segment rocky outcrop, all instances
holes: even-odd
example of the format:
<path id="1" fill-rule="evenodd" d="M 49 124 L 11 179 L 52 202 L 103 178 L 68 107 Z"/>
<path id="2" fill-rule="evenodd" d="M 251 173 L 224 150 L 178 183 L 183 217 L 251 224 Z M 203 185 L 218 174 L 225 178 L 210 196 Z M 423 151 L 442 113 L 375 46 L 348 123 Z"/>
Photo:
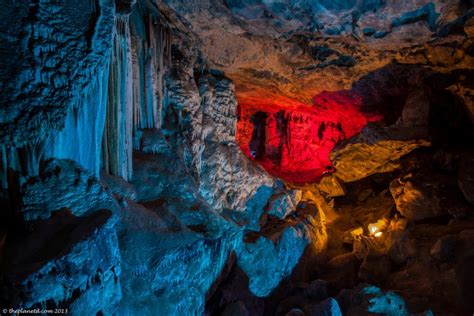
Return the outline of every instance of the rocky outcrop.
<path id="1" fill-rule="evenodd" d="M 453 171 L 449 174 L 444 174 L 434 171 L 428 171 L 428 166 L 421 165 L 417 167 L 413 166 L 399 177 L 393 180 L 390 184 L 390 191 L 393 197 L 398 211 L 406 218 L 413 221 L 445 217 L 464 218 L 470 214 L 470 208 L 467 198 L 463 197 L 462 187 L 456 178 Z M 468 175 L 467 172 L 462 174 Z M 430 164 L 430 161 L 425 162 Z"/>
<path id="2" fill-rule="evenodd" d="M 200 183 L 199 193 L 212 205 L 218 209 L 230 209 L 241 212 L 246 210 L 248 200 L 263 186 L 273 187 L 274 181 L 263 170 L 253 164 L 243 156 L 236 141 L 236 132 L 237 116 L 236 118 L 237 102 L 235 97 L 233 84 L 226 78 L 220 79 L 202 75 L 199 79 L 199 88 L 201 95 L 200 111 L 202 111 L 202 121 L 193 126 L 193 131 L 202 133 L 193 135 L 193 146 L 199 147 L 197 154 L 194 158 L 197 164 L 197 172 Z"/>
<path id="3" fill-rule="evenodd" d="M 287 193 L 283 193 L 278 195 L 274 195 L 269 202 L 267 214 L 278 217 L 279 219 L 283 219 L 289 215 L 294 211 L 295 211 L 298 205 L 302 198 L 302 192 L 298 190 L 292 190 Z"/>
<path id="4" fill-rule="evenodd" d="M 249 288 L 256 296 L 263 297 L 268 295 L 280 282 L 285 277 L 289 275 L 298 262 L 306 246 L 310 243 L 311 239 L 306 230 L 305 226 L 301 224 L 299 227 L 288 227 L 277 240 L 273 240 L 263 237 L 258 238 L 254 243 L 245 243 L 240 254 L 238 261 L 239 266 L 246 272 L 250 279 Z"/>
<path id="5" fill-rule="evenodd" d="M 419 182 L 413 179 L 408 178 L 406 179 L 399 179 L 392 182 L 390 186 L 390 190 L 395 201 L 398 210 L 402 215 L 411 220 L 418 220 L 440 216 L 446 214 L 446 210 L 441 207 L 439 192 L 437 189 L 436 185 Z"/>
<path id="6" fill-rule="evenodd" d="M 247 160 L 241 153 L 235 139 L 236 110 L 237 106 L 232 83 L 220 74 L 205 69 L 197 73 L 195 69 L 199 64 L 199 59 L 195 51 L 176 45 L 174 49 L 171 72 L 166 75 L 165 88 L 166 98 L 162 108 L 163 123 L 160 130 L 143 129 L 136 132 L 132 182 L 138 203 L 130 200 L 128 190 L 116 190 L 115 194 L 120 198 L 120 246 L 122 258 L 122 285 L 124 296 L 120 308 L 123 312 L 134 313 L 145 310 L 151 313 L 200 313 L 204 310 L 205 295 L 226 264 L 233 251 L 237 257 L 237 264 L 247 273 L 253 294 L 266 295 L 285 277 L 290 274 L 309 241 L 304 226 L 297 228 L 289 227 L 281 236 L 271 239 L 263 236 L 254 244 L 243 241 L 243 232 L 248 229 L 258 231 L 260 217 L 269 207 L 269 201 L 277 200 L 275 181 L 260 168 Z M 281 201 L 274 206 L 287 215 L 297 207 L 298 199 L 289 204 Z M 278 194 L 287 194 L 281 188 Z M 260 284 L 264 277 L 268 282 Z"/>
<path id="7" fill-rule="evenodd" d="M 345 182 L 350 182 L 358 180 L 377 173 L 389 172 L 400 168 L 399 159 L 416 148 L 430 145 L 429 141 L 425 140 L 427 136 L 424 130 L 415 129 L 409 130 L 391 127 L 389 128 L 378 128 L 374 126 L 368 126 L 362 132 L 347 143 L 340 146 L 332 152 L 330 158 L 336 169 L 334 176 Z"/>
<path id="8" fill-rule="evenodd" d="M 228 260 L 230 253 L 239 246 L 239 231 L 229 225 L 224 221 L 214 217 L 214 224 L 220 224 L 220 228 L 226 229 L 225 235 L 206 227 L 206 221 L 195 221 L 195 225 L 190 228 L 178 228 L 168 222 L 167 226 L 156 229 L 150 229 L 144 230 L 139 227 L 125 227 L 120 242 L 123 272 L 121 280 L 124 298 L 121 303 L 120 311 L 132 314 L 146 312 L 151 314 L 162 313 L 169 315 L 176 315 L 202 313 L 204 309 L 205 295 L 207 291 L 218 277 Z M 160 218 L 148 217 L 151 222 L 157 222 Z"/>
<path id="9" fill-rule="evenodd" d="M 121 273 L 121 260 L 115 228 L 115 220 L 111 220 L 111 211 L 101 210 L 82 217 L 76 217 L 67 210 L 63 210 L 47 220 L 36 221 L 31 223 L 32 231 L 26 233 L 7 248 L 6 255 L 6 262 L 9 266 L 9 278 L 3 281 L 2 305 L 16 309 L 25 308 L 67 309 L 72 314 L 94 314 L 99 313 L 110 314 L 115 312 L 122 296 L 122 292 L 119 278 Z"/>
<path id="10" fill-rule="evenodd" d="M 405 301 L 400 296 L 393 292 L 389 291 L 385 292 L 375 286 L 365 285 L 362 284 L 352 290 L 344 290 L 336 298 L 339 303 L 343 314 L 352 315 L 365 315 L 368 313 L 376 313 L 395 316 L 396 315 L 411 315 L 407 308 Z M 432 311 L 426 311 L 421 315 L 432 315 Z"/>
<path id="11" fill-rule="evenodd" d="M 55 212 L 59 211 L 64 208 L 68 208 L 74 216 L 81 216 L 97 210 L 107 208 L 117 213 L 119 207 L 116 202 L 100 183 L 89 171 L 85 170 L 74 162 L 69 160 L 57 160 L 53 159 L 43 163 L 38 177 L 31 178 L 24 185 L 22 191 L 22 204 L 21 213 L 25 220 L 29 221 L 48 218 Z"/>

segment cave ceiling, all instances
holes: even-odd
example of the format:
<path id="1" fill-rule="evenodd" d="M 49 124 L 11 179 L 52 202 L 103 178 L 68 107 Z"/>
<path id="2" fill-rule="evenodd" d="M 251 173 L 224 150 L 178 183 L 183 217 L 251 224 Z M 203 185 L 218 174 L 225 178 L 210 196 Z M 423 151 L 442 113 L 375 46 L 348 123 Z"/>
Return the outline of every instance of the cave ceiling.
<path id="1" fill-rule="evenodd" d="M 310 104 L 314 96 L 324 91 L 350 90 L 356 82 L 364 76 L 394 63 L 405 65 L 420 65 L 438 72 L 446 72 L 455 69 L 472 68 L 473 62 L 472 52 L 468 52 L 472 46 L 473 20 L 469 1 L 439 1 L 351 0 L 347 1 L 303 0 L 285 0 L 281 1 L 253 0 L 200 1 L 168 0 L 168 5 L 183 16 L 202 43 L 202 49 L 207 60 L 215 69 L 221 70 L 236 83 L 239 100 L 256 99 L 275 99 L 288 104 L 284 97 Z"/>

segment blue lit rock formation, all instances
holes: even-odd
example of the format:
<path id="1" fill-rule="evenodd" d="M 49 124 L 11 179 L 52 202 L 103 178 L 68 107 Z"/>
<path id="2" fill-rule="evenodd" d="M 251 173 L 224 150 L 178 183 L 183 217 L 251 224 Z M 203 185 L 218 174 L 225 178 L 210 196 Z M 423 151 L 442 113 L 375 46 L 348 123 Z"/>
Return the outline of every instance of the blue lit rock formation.
<path id="1" fill-rule="evenodd" d="M 111 219 L 111 213 L 106 210 L 100 210 L 92 214 L 76 218 L 67 211 L 59 212 L 49 219 L 32 224 L 33 233 L 15 243 L 14 248 L 9 254 L 11 267 L 10 274 L 10 281 L 16 286 L 7 293 L 3 293 L 4 299 L 10 299 L 9 306 L 16 308 L 31 308 L 39 305 L 50 308 L 67 307 L 74 314 L 93 314 L 101 312 L 109 314 L 114 312 L 122 297 L 122 291 L 119 279 L 121 267 L 121 259 L 118 247 L 118 241 L 115 228 L 116 220 Z"/>
<path id="2" fill-rule="evenodd" d="M 247 269 L 255 293 L 265 295 L 290 273 L 309 241 L 291 228 L 282 237 L 281 246 L 267 248 L 269 240 L 251 247 L 262 255 L 249 254 L 244 245 L 243 233 L 246 226 L 259 230 L 258 219 L 274 190 L 274 180 L 242 156 L 235 140 L 236 102 L 232 83 L 224 77 L 212 75 L 200 61 L 197 51 L 176 51 L 171 60 L 171 32 L 184 42 L 186 34 L 170 26 L 165 12 L 144 1 L 132 6 L 130 15 L 114 14 L 113 3 L 103 1 L 81 12 L 94 23 L 92 29 L 76 25 L 77 42 L 70 43 L 67 36 L 55 33 L 52 25 L 66 19 L 77 19 L 68 6 L 33 5 L 38 16 L 32 27 L 41 30 L 33 33 L 29 42 L 39 54 L 32 56 L 38 66 L 37 85 L 46 84 L 42 91 L 32 86 L 29 98 L 42 106 L 40 112 L 31 112 L 28 136 L 8 134 L 11 130 L 5 125 L 2 176 L 5 185 L 21 184 L 22 205 L 21 214 L 24 219 L 40 226 L 52 216 L 52 220 L 67 210 L 79 219 L 97 216 L 105 208 L 112 210 L 111 220 L 97 223 L 96 237 L 78 236 L 81 240 L 38 266 L 39 270 L 19 281 L 27 287 L 27 300 L 11 298 L 16 307 L 49 306 L 69 306 L 72 312 L 109 313 L 117 310 L 133 314 L 145 311 L 152 313 L 188 314 L 204 310 L 205 294 L 220 274 L 232 253 L 236 253 Z M 68 42 L 62 54 L 72 59 L 69 51 L 84 52 L 72 62 L 62 61 L 65 66 L 80 65 L 73 70 L 64 69 L 78 77 L 66 77 L 56 70 L 51 50 L 43 47 L 46 40 Z M 9 125 L 29 109 L 11 87 L 12 93 L 7 95 L 19 111 L 2 115 L 3 123 Z M 101 171 L 133 181 L 135 194 L 120 190 L 119 181 L 108 177 L 102 185 L 97 178 Z M 269 285 L 259 285 L 260 273 L 245 264 L 251 261 L 260 265 L 273 277 Z M 53 8 L 61 21 L 47 19 Z M 68 273 L 71 284 L 62 282 L 62 273 Z M 98 267 L 86 260 L 96 257 Z M 259 187 L 265 187 L 267 193 L 260 196 Z M 83 271 L 76 271 L 75 265 L 83 265 Z M 11 8 L 25 10 L 20 3 Z M 19 172 L 18 180 L 11 175 L 13 171 Z M 103 240 L 97 246 L 92 238 Z M 272 257 L 263 256 L 270 249 Z M 22 73 L 15 74 L 20 78 L 27 77 Z M 50 156 L 61 160 L 47 160 Z M 114 238 L 117 228 L 119 239 Z"/>
<path id="3" fill-rule="evenodd" d="M 40 175 L 29 179 L 27 183 L 22 186 L 22 208 L 21 212 L 26 220 L 31 221 L 50 218 L 51 214 L 67 207 L 75 216 L 80 216 L 102 209 L 107 209 L 117 212 L 119 208 L 117 203 L 110 193 L 106 191 L 95 176 L 77 164 L 70 160 L 46 160 L 40 168 Z"/>

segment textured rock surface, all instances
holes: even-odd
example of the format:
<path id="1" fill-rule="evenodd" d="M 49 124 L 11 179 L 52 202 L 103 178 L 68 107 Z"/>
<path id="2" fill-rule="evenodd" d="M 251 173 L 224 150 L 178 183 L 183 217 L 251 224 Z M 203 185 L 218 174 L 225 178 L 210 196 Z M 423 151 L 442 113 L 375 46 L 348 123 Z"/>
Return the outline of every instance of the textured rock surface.
<path id="1" fill-rule="evenodd" d="M 298 100 L 307 101 L 324 90 L 333 91 L 348 89 L 351 84 L 366 73 L 390 63 L 394 59 L 402 63 L 411 64 L 419 63 L 436 67 L 463 67 L 472 62 L 472 56 L 460 52 L 472 43 L 472 39 L 464 33 L 469 27 L 470 6 L 458 1 L 337 1 L 309 1 L 291 0 L 279 2 L 257 1 L 227 1 L 223 3 L 208 0 L 192 4 L 182 0 L 168 0 L 167 3 L 190 22 L 193 29 L 203 41 L 203 50 L 213 66 L 225 71 L 236 83 L 240 91 L 238 97 L 259 96 L 270 100 L 273 93 L 269 89 Z M 442 39 L 430 42 L 436 34 L 443 35 Z M 447 52 L 442 58 L 437 51 Z M 445 48 L 452 44 L 451 53 Z M 338 80 L 325 80 L 336 76 Z M 249 85 L 256 87 L 249 89 Z"/>
<path id="2" fill-rule="evenodd" d="M 408 311 L 421 312 L 431 307 L 439 314 L 472 314 L 472 177 L 471 149 L 472 133 L 472 3 L 467 1 L 352 1 L 169 0 L 21 1 L 5 3 L 0 24 L 0 256 L 0 304 L 15 307 L 69 308 L 72 314 L 168 315 L 219 314 L 259 315 L 310 314 L 366 314 L 409 315 Z M 361 279 L 395 291 L 386 293 L 370 285 L 357 285 Z M 329 298 L 347 286 L 336 300 Z"/>
<path id="3" fill-rule="evenodd" d="M 44 163 L 40 170 L 40 176 L 29 179 L 22 189 L 22 214 L 26 220 L 48 219 L 53 212 L 66 208 L 70 209 L 72 213 L 77 216 L 81 216 L 90 212 L 106 208 L 115 211 L 119 210 L 116 202 L 95 177 L 74 162 L 67 160 L 56 160 L 52 159 Z"/>
<path id="4" fill-rule="evenodd" d="M 197 171 L 200 183 L 200 193 L 209 203 L 218 209 L 228 208 L 238 211 L 244 211 L 246 207 L 246 201 L 262 186 L 273 186 L 273 180 L 262 170 L 251 163 L 242 155 L 236 142 L 235 129 L 237 121 L 236 113 L 237 107 L 233 84 L 227 79 L 216 79 L 211 76 L 204 76 L 199 79 L 199 88 L 201 92 L 202 103 L 200 109 L 202 113 L 202 120 L 193 130 L 198 132 L 201 127 L 201 134 L 193 135 L 193 146 L 199 146 L 199 138 L 201 142 L 198 155 L 193 158 L 199 163 Z"/>
<path id="5" fill-rule="evenodd" d="M 390 186 L 390 190 L 395 201 L 397 209 L 402 215 L 411 220 L 420 220 L 428 218 L 440 216 L 446 213 L 448 211 L 441 207 L 441 203 L 438 183 L 433 183 L 419 182 L 409 177 L 406 179 L 398 179 L 393 181 Z"/>
<path id="6" fill-rule="evenodd" d="M 281 219 L 283 219 L 294 211 L 296 210 L 298 204 L 302 198 L 302 192 L 298 190 L 293 190 L 279 195 L 275 195 L 269 202 L 269 209 L 267 212 L 267 214 L 275 216 Z"/>
<path id="7" fill-rule="evenodd" d="M 270 173 L 287 181 L 296 183 L 315 182 L 325 175 L 333 170 L 329 157 L 330 153 L 338 143 L 352 137 L 361 131 L 367 123 L 380 120 L 382 116 L 362 110 L 362 97 L 356 93 L 345 91 L 338 91 L 334 92 L 326 92 L 314 97 L 314 102 L 312 106 L 286 99 L 267 101 L 256 98 L 239 102 L 238 141 L 243 152 L 251 159 L 257 161 Z"/>
<path id="8" fill-rule="evenodd" d="M 258 222 L 275 190 L 274 181 L 261 168 L 250 163 L 241 153 L 235 141 L 236 102 L 232 83 L 225 77 L 207 72 L 194 73 L 193 62 L 198 62 L 193 51 L 176 51 L 173 57 L 174 67 L 166 81 L 167 102 L 163 105 L 164 121 L 161 132 L 145 130 L 140 134 L 139 149 L 134 155 L 134 172 L 132 181 L 137 192 L 137 198 L 141 205 L 128 200 L 123 203 L 120 245 L 124 264 L 123 270 L 124 298 L 121 308 L 125 312 L 132 313 L 145 310 L 151 313 L 163 312 L 167 314 L 200 313 L 204 310 L 205 294 L 226 264 L 232 251 L 237 254 L 237 264 L 247 273 L 253 294 L 266 295 L 286 276 L 292 271 L 308 242 L 303 226 L 297 231 L 291 227 L 280 237 L 273 241 L 262 236 L 256 244 L 244 243 L 243 238 L 244 229 L 259 230 Z M 282 213 L 288 213 L 296 207 L 297 201 L 290 205 L 280 204 Z M 265 278 L 269 280 L 264 283 L 260 282 Z"/>
<path id="9" fill-rule="evenodd" d="M 248 243 L 244 244 L 238 262 L 241 267 L 248 275 L 250 280 L 249 288 L 256 296 L 267 296 L 279 283 L 285 276 L 289 275 L 297 263 L 307 245 L 310 241 L 310 236 L 306 236 L 305 227 L 303 226 L 294 228 L 290 227 L 284 231 L 279 239 L 275 241 L 261 237 L 254 243 Z"/>
<path id="10" fill-rule="evenodd" d="M 71 313 L 76 314 L 114 313 L 122 297 L 122 292 L 119 279 L 121 271 L 121 262 L 115 225 L 115 221 L 110 219 L 111 213 L 105 210 L 101 210 L 90 215 L 82 217 L 76 217 L 65 211 L 57 214 L 48 220 L 33 222 L 33 230 L 20 238 L 6 252 L 7 260 L 11 266 L 8 292 L 2 294 L 2 304 L 12 304 L 7 306 L 18 308 L 68 308 Z"/>
<path id="11" fill-rule="evenodd" d="M 341 307 L 342 313 L 349 315 L 365 315 L 368 313 L 375 313 L 394 316 L 397 315 L 408 315 L 412 314 L 407 309 L 405 301 L 399 296 L 393 292 L 388 291 L 384 293 L 381 289 L 374 286 L 360 285 L 351 291 L 343 291 L 338 295 L 337 299 Z M 427 311 L 423 315 L 432 315 L 431 311 Z"/>
<path id="12" fill-rule="evenodd" d="M 362 132 L 347 144 L 332 152 L 330 157 L 336 169 L 335 176 L 345 182 L 350 182 L 358 180 L 377 173 L 389 172 L 399 168 L 399 159 L 404 155 L 421 146 L 429 146 L 429 142 L 423 139 L 426 135 L 423 130 L 404 130 L 397 128 L 386 128 L 380 129 L 368 126 Z"/>
<path id="13" fill-rule="evenodd" d="M 75 1 L 66 1 L 60 4 L 50 1 L 34 3 L 30 6 L 27 1 L 7 3 L 5 7 L 5 18 L 2 22 L 2 30 L 9 30 L 2 38 L 2 47 L 11 47 L 7 50 L 2 50 L 2 87 L 3 95 L 1 107 L 2 143 L 6 142 L 17 146 L 30 142 L 37 143 L 43 140 L 52 127 L 59 129 L 64 126 L 66 115 L 73 107 L 81 109 L 81 93 L 89 94 L 95 81 L 94 77 L 107 66 L 107 52 L 111 48 L 113 24 L 115 13 L 113 0 L 105 0 L 96 2 L 83 2 L 79 4 Z M 99 106 L 95 112 L 99 113 L 101 110 Z"/>
<path id="14" fill-rule="evenodd" d="M 205 294 L 214 281 L 219 275 L 233 249 L 238 248 L 239 239 L 238 232 L 234 233 L 227 231 L 225 236 L 198 233 L 185 228 L 181 230 L 171 226 L 166 229 L 154 229 L 146 231 L 140 229 L 128 230 L 121 235 L 120 242 L 123 270 L 122 280 L 124 297 L 120 309 L 123 313 L 131 314 L 142 313 L 176 315 L 200 313 L 204 310 Z M 136 249 L 139 244 L 141 249 Z M 157 222 L 153 218 L 148 219 Z M 221 224 L 225 225 L 222 219 Z"/>

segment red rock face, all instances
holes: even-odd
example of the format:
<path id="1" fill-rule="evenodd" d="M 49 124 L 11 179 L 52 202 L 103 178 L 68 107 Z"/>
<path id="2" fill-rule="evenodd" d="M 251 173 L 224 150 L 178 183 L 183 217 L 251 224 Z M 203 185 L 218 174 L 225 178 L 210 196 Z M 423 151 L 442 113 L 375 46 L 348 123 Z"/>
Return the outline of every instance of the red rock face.
<path id="1" fill-rule="evenodd" d="M 326 174 L 335 171 L 329 159 L 329 154 L 336 144 L 359 133 L 368 122 L 381 120 L 382 116 L 372 113 L 365 113 L 361 110 L 362 98 L 354 93 L 345 91 L 325 92 L 314 97 L 313 106 L 282 97 L 260 100 L 256 98 L 244 97 L 239 98 L 237 134 L 237 139 L 243 153 L 251 159 L 258 161 L 269 173 L 286 181 L 297 183 L 313 182 L 318 180 Z"/>

